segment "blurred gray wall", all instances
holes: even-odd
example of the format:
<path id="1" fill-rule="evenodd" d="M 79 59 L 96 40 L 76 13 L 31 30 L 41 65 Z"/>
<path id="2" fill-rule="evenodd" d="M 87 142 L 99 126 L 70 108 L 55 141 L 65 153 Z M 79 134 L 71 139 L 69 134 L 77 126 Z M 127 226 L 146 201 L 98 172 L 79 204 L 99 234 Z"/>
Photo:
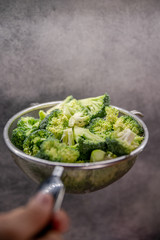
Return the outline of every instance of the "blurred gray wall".
<path id="1" fill-rule="evenodd" d="M 71 227 L 70 232 L 66 234 L 65 239 L 110 240 L 160 240 L 160 193 L 159 188 L 160 176 L 159 172 L 160 164 L 159 154 L 160 136 L 159 120 L 160 88 L 160 0 L 154 0 L 76 0 L 28 0 L 20 1 L 0 0 L 0 111 L 1 115 L 0 126 L 1 133 L 0 146 L 0 211 L 6 211 L 25 203 L 36 190 L 37 185 L 27 178 L 14 163 L 3 141 L 2 132 L 6 121 L 14 114 L 33 102 L 44 102 L 63 99 L 70 94 L 77 98 L 82 98 L 100 95 L 107 91 L 110 95 L 112 104 L 130 110 L 136 109 L 144 113 L 144 120 L 150 130 L 150 140 L 145 150 L 139 157 L 131 171 L 120 180 L 106 188 L 97 192 L 83 195 L 66 195 L 63 206 L 71 218 Z"/>

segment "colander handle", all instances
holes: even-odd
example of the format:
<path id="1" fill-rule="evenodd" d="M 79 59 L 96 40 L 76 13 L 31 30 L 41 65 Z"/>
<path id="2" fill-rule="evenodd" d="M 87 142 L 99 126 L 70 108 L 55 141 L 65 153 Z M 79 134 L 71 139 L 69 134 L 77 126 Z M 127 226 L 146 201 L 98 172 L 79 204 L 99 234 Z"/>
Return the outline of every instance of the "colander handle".
<path id="1" fill-rule="evenodd" d="M 64 185 L 63 184 L 60 178 L 61 178 L 64 168 L 60 166 L 56 166 L 53 171 L 51 176 L 39 186 L 38 191 L 45 193 L 48 193 L 52 195 L 54 199 L 54 209 L 52 210 L 56 211 L 60 209 L 61 207 L 62 202 L 64 197 L 65 191 Z"/>
<path id="2" fill-rule="evenodd" d="M 139 117 L 144 117 L 144 114 L 136 110 L 133 110 L 129 112 L 131 112 L 131 113 Z"/>
<path id="3" fill-rule="evenodd" d="M 64 185 L 63 184 L 60 178 L 63 172 L 64 168 L 59 166 L 56 166 L 53 171 L 51 176 L 44 182 L 39 186 L 38 191 L 39 192 L 48 193 L 52 195 L 54 199 L 54 206 L 53 210 L 54 212 L 60 209 L 61 207 L 62 202 L 64 197 L 65 191 Z M 36 239 L 38 239 L 44 236 L 49 230 L 53 228 L 52 222 L 49 222 L 47 226 L 39 233 L 36 235 Z"/>

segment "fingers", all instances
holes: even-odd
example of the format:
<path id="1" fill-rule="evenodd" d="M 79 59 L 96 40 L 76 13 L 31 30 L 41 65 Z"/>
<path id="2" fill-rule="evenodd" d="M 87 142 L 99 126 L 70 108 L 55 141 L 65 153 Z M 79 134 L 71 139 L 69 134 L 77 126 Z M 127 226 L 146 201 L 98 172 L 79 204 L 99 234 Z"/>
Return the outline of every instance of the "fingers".
<path id="1" fill-rule="evenodd" d="M 63 238 L 60 234 L 68 230 L 69 225 L 69 221 L 68 217 L 65 212 L 61 210 L 53 214 L 53 197 L 48 194 L 43 194 L 41 193 L 32 198 L 26 206 L 18 208 L 6 214 L 0 215 L 0 239 L 7 240 L 27 240 L 31 239 L 42 240 L 60 240 Z M 44 231 L 44 235 L 40 234 L 48 226 L 49 222 L 51 224 L 51 228 L 46 232 Z"/>
<path id="2" fill-rule="evenodd" d="M 52 214 L 53 202 L 53 200 L 51 196 L 47 194 L 39 194 L 36 196 L 24 207 L 19 208 L 9 213 L 4 215 L 1 227 L 2 231 L 5 235 L 9 237 L 5 239 L 19 240 L 28 239 L 29 239 L 45 227 L 51 218 Z M 4 232 L 6 231 L 7 233 Z"/>
<path id="3" fill-rule="evenodd" d="M 52 220 L 53 228 L 58 231 L 63 233 L 67 231 L 69 229 L 69 225 L 70 223 L 69 219 L 67 215 L 64 211 L 60 210 L 60 211 L 54 213 L 53 218 L 52 216 Z"/>
<path id="4" fill-rule="evenodd" d="M 48 232 L 45 236 L 40 238 L 36 238 L 35 240 L 63 240 L 63 239 L 60 233 L 58 233 L 54 231 L 49 231 L 51 232 Z"/>

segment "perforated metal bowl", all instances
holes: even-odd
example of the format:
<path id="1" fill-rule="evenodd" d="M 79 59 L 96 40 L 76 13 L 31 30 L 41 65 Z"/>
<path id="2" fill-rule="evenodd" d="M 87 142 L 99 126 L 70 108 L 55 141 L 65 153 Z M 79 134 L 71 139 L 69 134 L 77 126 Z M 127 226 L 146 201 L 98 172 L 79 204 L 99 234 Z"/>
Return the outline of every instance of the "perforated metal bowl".
<path id="1" fill-rule="evenodd" d="M 27 108 L 13 116 L 7 123 L 4 129 L 4 140 L 10 151 L 16 164 L 20 167 L 25 174 L 33 180 L 38 183 L 42 182 L 50 176 L 55 166 L 63 166 L 64 170 L 62 177 L 62 180 L 65 186 L 66 192 L 73 193 L 81 193 L 95 191 L 99 189 L 103 188 L 122 177 L 126 173 L 128 172 L 135 162 L 136 159 L 140 152 L 142 152 L 148 141 L 149 133 L 148 135 L 148 130 L 144 122 L 138 117 L 136 115 L 141 114 L 135 110 L 130 112 L 118 107 L 113 106 L 121 112 L 119 113 L 131 116 L 143 127 L 144 131 L 144 139 L 140 146 L 136 150 L 132 151 L 129 155 L 122 156 L 111 160 L 106 160 L 98 162 L 88 163 L 64 163 L 54 162 L 30 156 L 21 151 L 14 146 L 11 141 L 11 135 L 14 128 L 16 128 L 18 120 L 22 117 L 27 116 L 38 117 L 39 110 L 46 110 L 61 102 L 47 102 L 49 103 L 40 104 Z"/>

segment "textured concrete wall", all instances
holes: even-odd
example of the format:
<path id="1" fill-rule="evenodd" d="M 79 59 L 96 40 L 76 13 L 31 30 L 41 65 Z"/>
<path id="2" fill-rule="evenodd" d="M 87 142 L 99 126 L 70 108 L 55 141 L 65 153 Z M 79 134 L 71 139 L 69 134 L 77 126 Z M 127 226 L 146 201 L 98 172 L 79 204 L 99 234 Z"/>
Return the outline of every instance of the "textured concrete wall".
<path id="1" fill-rule="evenodd" d="M 136 109 L 144 113 L 144 120 L 150 130 L 150 140 L 145 150 L 139 157 L 131 171 L 120 180 L 104 189 L 94 193 L 82 195 L 66 195 L 63 206 L 70 216 L 72 224 L 70 232 L 66 234 L 65 239 L 110 240 L 160 240 L 160 193 L 159 188 L 160 176 L 159 172 L 160 162 L 159 158 L 160 130 L 159 123 L 160 83 L 160 1 L 156 0 L 85 0 L 38 0 L 16 1 L 0 0 L 0 108 L 1 115 L 0 128 L 1 132 L 0 147 L 0 210 L 8 210 L 26 202 L 36 189 L 36 184 L 26 177 L 13 162 L 11 157 L 3 141 L 2 134 L 3 128 L 6 122 L 13 114 L 27 106 L 32 102 L 46 102 L 52 100 L 60 100 L 71 94 L 78 98 L 101 95 L 106 91 L 110 94 L 112 104 L 131 110 Z"/>

